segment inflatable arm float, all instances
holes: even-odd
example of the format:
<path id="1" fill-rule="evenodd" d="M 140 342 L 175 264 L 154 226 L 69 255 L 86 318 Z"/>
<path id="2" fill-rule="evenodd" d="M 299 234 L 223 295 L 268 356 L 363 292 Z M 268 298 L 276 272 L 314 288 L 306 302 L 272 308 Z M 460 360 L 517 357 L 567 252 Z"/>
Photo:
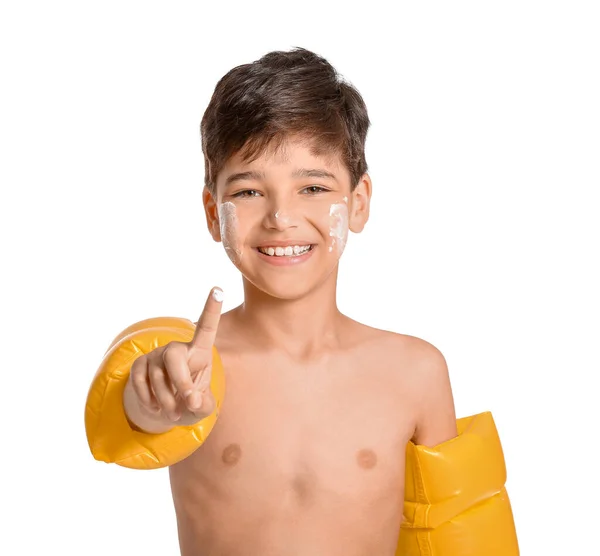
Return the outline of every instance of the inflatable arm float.
<path id="1" fill-rule="evenodd" d="M 485 412 L 457 420 L 458 436 L 434 447 L 419 446 L 409 442 L 406 452 L 404 519 L 401 528 L 396 556 L 519 556 L 519 551 L 512 510 L 505 486 L 506 478 L 506 468 L 500 441 L 491 412 Z"/>
<path id="2" fill-rule="evenodd" d="M 511 507 L 505 487 L 506 471 L 501 445 L 491 413 L 487 412 L 457 420 L 458 436 L 432 448 L 408 443 L 406 453 L 404 516 L 400 531 L 396 556 L 519 556 L 519 551 Z M 211 415 L 192 426 L 177 426 L 165 433 L 151 434 L 133 429 L 124 412 L 123 394 L 133 360 L 171 341 L 187 342 L 192 339 L 195 327 L 190 320 L 172 317 L 160 317 L 141 321 L 127 328 L 114 339 L 104 357 L 90 387 L 85 408 L 85 426 L 89 446 L 94 459 L 136 469 L 152 469 L 170 466 L 191 455 L 205 440 L 215 424 L 225 391 L 224 371 L 218 354 L 214 346 L 211 390 L 216 400 L 216 409 Z"/>
<path id="3" fill-rule="evenodd" d="M 90 387 L 85 408 L 85 426 L 88 443 L 94 459 L 136 469 L 152 469 L 170 466 L 192 454 L 204 441 L 214 426 L 223 400 L 225 385 L 224 373 L 218 353 L 213 346 L 212 376 L 210 386 L 216 403 L 216 409 L 211 415 L 192 426 L 178 426 L 163 434 L 149 434 L 132 428 L 123 408 L 123 395 L 131 367 L 135 359 L 171 341 L 190 342 L 196 326 L 189 320 L 172 317 L 159 317 L 138 322 L 121 332 L 112 342 L 103 359 Z"/>

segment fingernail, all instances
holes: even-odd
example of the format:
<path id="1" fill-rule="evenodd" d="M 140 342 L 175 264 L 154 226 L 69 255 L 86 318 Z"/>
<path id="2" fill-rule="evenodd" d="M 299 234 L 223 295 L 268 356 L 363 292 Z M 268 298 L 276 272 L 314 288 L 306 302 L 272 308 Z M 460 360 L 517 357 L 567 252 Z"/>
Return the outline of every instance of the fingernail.
<path id="1" fill-rule="evenodd" d="M 193 390 L 191 389 L 188 390 L 183 393 L 184 398 L 186 398 L 192 394 Z"/>
<path id="2" fill-rule="evenodd" d="M 215 301 L 219 302 L 223 301 L 223 290 L 222 290 L 219 288 L 214 288 L 212 294 L 212 295 L 215 300 Z"/>
<path id="3" fill-rule="evenodd" d="M 201 395 L 198 391 L 189 397 L 189 404 L 190 408 L 194 409 L 198 409 L 200 407 L 201 403 L 202 400 Z"/>

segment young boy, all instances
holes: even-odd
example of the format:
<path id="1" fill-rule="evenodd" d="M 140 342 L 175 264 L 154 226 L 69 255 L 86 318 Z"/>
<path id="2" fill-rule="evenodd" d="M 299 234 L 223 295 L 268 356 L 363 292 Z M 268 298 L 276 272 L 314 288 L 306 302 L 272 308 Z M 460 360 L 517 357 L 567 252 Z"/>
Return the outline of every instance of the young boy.
<path id="1" fill-rule="evenodd" d="M 194 453 L 169 464 L 182 556 L 219 555 L 394 556 L 403 517 L 406 448 L 408 443 L 434 447 L 459 435 L 445 357 L 431 344 L 418 338 L 369 327 L 341 313 L 336 306 L 337 267 L 350 231 L 361 232 L 368 220 L 372 186 L 363 150 L 370 121 L 362 97 L 324 58 L 301 48 L 286 52 L 272 52 L 253 63 L 234 68 L 219 81 L 200 125 L 206 172 L 203 198 L 208 229 L 214 240 L 221 243 L 243 278 L 244 303 L 221 316 L 222 291 L 214 287 L 189 342 L 174 340 L 134 359 L 122 399 L 130 428 L 146 438 L 189 429 L 212 414 L 219 416 L 207 437 L 199 439 Z M 215 349 L 224 368 L 226 389 L 221 407 L 210 390 Z M 377 303 L 377 291 L 362 291 Z"/>

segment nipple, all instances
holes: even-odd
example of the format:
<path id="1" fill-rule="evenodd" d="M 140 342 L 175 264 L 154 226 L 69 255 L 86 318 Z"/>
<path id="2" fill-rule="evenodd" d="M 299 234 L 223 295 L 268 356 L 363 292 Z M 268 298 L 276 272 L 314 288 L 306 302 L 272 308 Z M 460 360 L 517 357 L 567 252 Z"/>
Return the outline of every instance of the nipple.
<path id="1" fill-rule="evenodd" d="M 223 450 L 221 458 L 223 462 L 228 466 L 232 466 L 238 463 L 241 458 L 242 453 L 241 448 L 239 444 L 234 443 L 230 444 Z"/>
<path id="2" fill-rule="evenodd" d="M 362 449 L 356 454 L 356 459 L 359 466 L 364 469 L 371 469 L 375 467 L 377 463 L 377 455 L 373 450 L 369 449 Z"/>

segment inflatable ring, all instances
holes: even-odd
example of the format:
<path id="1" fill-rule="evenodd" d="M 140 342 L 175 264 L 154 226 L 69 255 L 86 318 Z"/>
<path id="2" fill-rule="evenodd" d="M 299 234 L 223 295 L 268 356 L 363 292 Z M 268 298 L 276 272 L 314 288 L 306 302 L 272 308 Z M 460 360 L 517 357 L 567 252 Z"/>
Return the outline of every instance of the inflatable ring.
<path id="1" fill-rule="evenodd" d="M 225 381 L 223 367 L 217 351 L 213 346 L 212 376 L 210 387 L 217 406 L 213 413 L 192 426 L 177 426 L 165 433 L 152 434 L 132 429 L 123 407 L 123 394 L 133 362 L 140 356 L 172 341 L 190 342 L 196 326 L 189 320 L 175 317 L 158 317 L 144 320 L 130 326 L 121 332 L 110 345 L 90 386 L 85 407 L 85 426 L 88 443 L 94 459 L 136 469 L 154 469 L 172 465 L 192 454 L 205 440 L 216 422 L 225 392 Z"/>

